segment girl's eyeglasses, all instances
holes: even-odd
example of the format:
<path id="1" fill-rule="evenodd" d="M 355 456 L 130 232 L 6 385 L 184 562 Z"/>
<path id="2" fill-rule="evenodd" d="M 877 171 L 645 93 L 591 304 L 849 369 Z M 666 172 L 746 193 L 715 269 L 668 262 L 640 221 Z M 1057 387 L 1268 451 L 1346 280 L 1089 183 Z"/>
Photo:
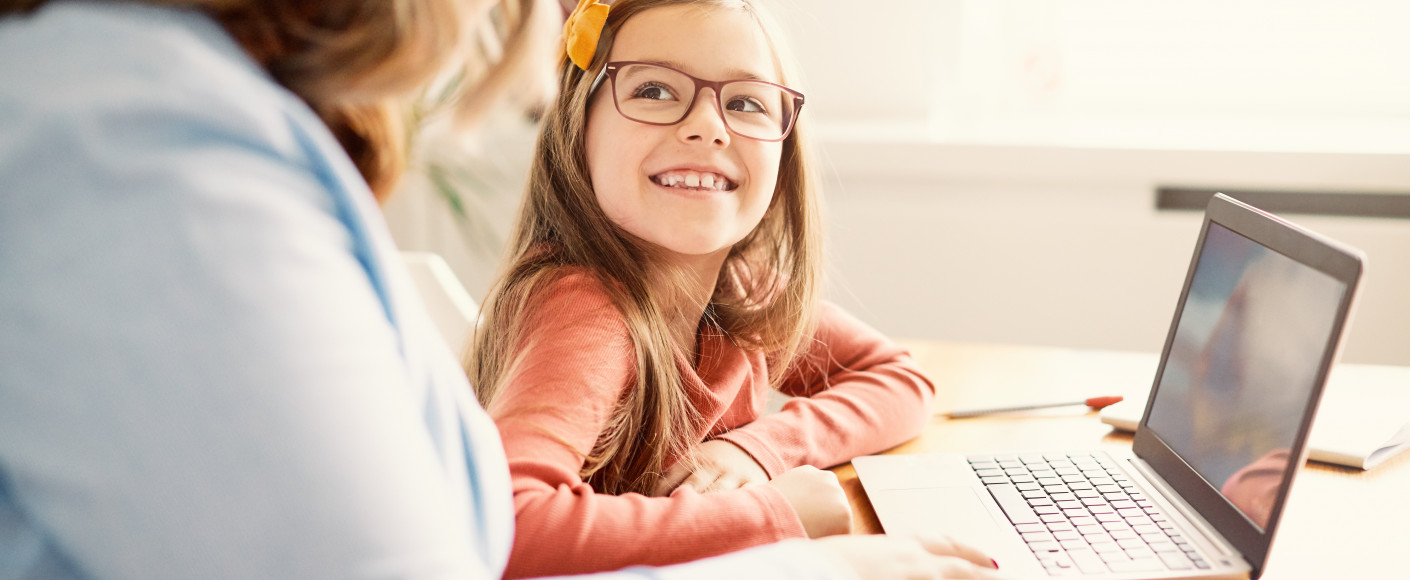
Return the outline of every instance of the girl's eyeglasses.
<path id="1" fill-rule="evenodd" d="M 677 124 L 688 115 L 701 88 L 710 88 L 716 96 L 716 107 L 729 131 L 743 137 L 763 141 L 781 141 L 788 135 L 805 100 L 802 93 L 775 83 L 754 80 L 706 81 L 669 67 L 648 62 L 621 61 L 607 63 L 589 91 L 594 91 L 608 78 L 611 82 L 613 99 L 618 112 L 627 119 L 646 124 L 664 126 Z"/>

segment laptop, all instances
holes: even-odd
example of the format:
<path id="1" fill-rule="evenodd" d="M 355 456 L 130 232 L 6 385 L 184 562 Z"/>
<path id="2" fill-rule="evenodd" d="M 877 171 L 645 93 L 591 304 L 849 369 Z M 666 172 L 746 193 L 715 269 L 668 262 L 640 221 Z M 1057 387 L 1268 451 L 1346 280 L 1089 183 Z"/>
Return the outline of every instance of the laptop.
<path id="1" fill-rule="evenodd" d="M 1307 440 L 1329 369 L 1336 359 L 1363 269 L 1363 253 L 1218 193 L 1209 204 L 1131 452 L 1039 450 L 1020 452 L 862 456 L 852 460 L 860 481 L 887 534 L 943 533 L 980 548 L 998 561 L 1001 571 L 1021 577 L 1082 576 L 1101 578 L 1257 578 L 1263 571 L 1294 477 L 1307 458 Z"/>

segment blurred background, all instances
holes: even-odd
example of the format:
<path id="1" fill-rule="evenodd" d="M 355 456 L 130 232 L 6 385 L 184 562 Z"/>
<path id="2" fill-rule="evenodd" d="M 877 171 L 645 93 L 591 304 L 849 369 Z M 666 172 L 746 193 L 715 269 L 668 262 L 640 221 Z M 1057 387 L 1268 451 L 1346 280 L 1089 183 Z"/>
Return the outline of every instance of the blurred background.
<path id="1" fill-rule="evenodd" d="M 893 337 L 1009 343 L 1156 352 L 1163 344 L 1200 225 L 1203 198 L 1222 190 L 1367 252 L 1370 262 L 1343 361 L 1410 365 L 1410 36 L 1403 33 L 1410 5 L 1402 0 L 1184 0 L 887 0 L 868 4 L 835 0 L 772 0 L 804 75 L 796 84 L 809 98 L 804 111 L 821 157 L 830 255 L 829 297 Z M 427 250 L 443 255 L 477 301 L 488 287 L 520 195 L 535 132 L 529 116 L 507 110 L 491 117 L 473 142 L 431 129 L 416 146 L 416 170 L 387 210 L 394 235 L 405 250 Z"/>

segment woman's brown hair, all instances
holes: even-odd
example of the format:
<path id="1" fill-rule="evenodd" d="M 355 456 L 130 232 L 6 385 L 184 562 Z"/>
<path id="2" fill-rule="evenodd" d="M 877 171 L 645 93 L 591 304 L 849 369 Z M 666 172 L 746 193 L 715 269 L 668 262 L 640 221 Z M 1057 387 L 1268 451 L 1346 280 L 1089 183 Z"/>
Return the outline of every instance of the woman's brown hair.
<path id="1" fill-rule="evenodd" d="M 536 293 L 574 267 L 595 275 L 623 316 L 636 352 L 636 372 L 592 450 L 575 450 L 586 458 L 581 473 L 600 493 L 648 492 L 671 460 L 690 457 L 700 422 L 675 361 L 683 350 L 670 339 L 668 315 L 658 307 L 677 275 L 652 256 L 657 250 L 614 224 L 599 206 L 590 181 L 584 142 L 592 82 L 603 68 L 618 30 L 635 15 L 657 7 L 686 4 L 717 10 L 740 10 L 752 15 L 772 44 L 779 38 L 775 26 L 749 0 L 623 0 L 613 3 L 593 59 L 585 72 L 565 60 L 560 67 L 560 94 L 544 120 L 506 266 L 488 295 L 465 365 L 481 403 L 488 408 L 511 377 L 526 347 L 521 329 Z M 778 180 L 770 209 L 757 227 L 730 250 L 705 313 L 705 329 L 722 333 L 737 345 L 768 354 L 774 385 L 795 359 L 801 343 L 812 332 L 821 268 L 818 201 L 803 138 L 807 123 L 799 122 L 783 143 Z M 784 84 L 792 75 L 776 43 L 773 52 Z"/>
<path id="2" fill-rule="evenodd" d="M 485 0 L 479 3 L 451 0 L 148 0 L 153 4 L 195 8 L 213 16 L 276 80 L 303 99 L 325 122 L 350 156 L 380 202 L 387 199 L 403 173 L 413 127 L 409 126 L 411 105 L 439 75 L 452 74 L 454 89 L 439 99 L 455 109 L 454 113 L 461 121 L 471 121 L 512 84 L 533 70 L 531 61 L 540 45 L 550 44 L 544 36 L 561 22 L 561 14 L 554 0 Z M 35 10 L 49 0 L 12 0 L 0 5 L 0 15 Z M 482 20 L 476 9 L 492 9 L 490 24 L 469 34 L 468 24 Z"/>

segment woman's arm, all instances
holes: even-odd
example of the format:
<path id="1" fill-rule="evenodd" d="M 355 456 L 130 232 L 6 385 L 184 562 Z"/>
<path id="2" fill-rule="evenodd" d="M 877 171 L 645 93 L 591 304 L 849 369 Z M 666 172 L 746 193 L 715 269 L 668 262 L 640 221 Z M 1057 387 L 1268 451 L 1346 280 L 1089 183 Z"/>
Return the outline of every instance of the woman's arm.
<path id="1" fill-rule="evenodd" d="M 716 437 L 736 444 L 751 455 L 772 477 L 796 465 L 832 466 L 848 461 L 854 456 L 882 451 L 917 436 L 929 421 L 935 389 L 906 350 L 833 304 L 823 303 L 817 330 L 810 344 L 790 370 L 779 390 L 796 398 L 789 400 L 778 413 L 763 416 L 751 423 Z"/>
<path id="2" fill-rule="evenodd" d="M 625 566 L 670 564 L 715 555 L 785 538 L 803 536 L 803 527 L 783 496 L 769 485 L 705 495 L 686 490 L 657 499 L 633 493 L 617 496 L 598 494 L 578 476 L 586 453 L 592 448 L 635 367 L 634 349 L 620 314 L 595 281 L 582 274 L 570 274 L 546 287 L 531 304 L 518 365 L 490 409 L 499 427 L 508 457 L 515 493 L 517 534 L 507 573 L 510 577 L 612 570 Z"/>
<path id="3" fill-rule="evenodd" d="M 326 132 L 318 148 L 309 145 L 318 121 L 249 62 L 217 26 L 196 12 L 117 4 L 53 4 L 36 15 L 6 19 L 0 37 L 0 278 L 0 562 L 47 577 L 164 578 L 243 578 L 496 577 L 502 554 L 483 554 L 465 489 L 454 489 L 445 472 L 468 464 L 448 464 L 429 438 L 423 385 L 414 382 L 368 268 L 356 253 L 352 222 L 380 233 L 367 190 L 335 188 L 359 184 L 350 163 L 328 164 L 342 154 Z M 342 214 L 334 195 L 365 196 L 362 215 Z"/>

